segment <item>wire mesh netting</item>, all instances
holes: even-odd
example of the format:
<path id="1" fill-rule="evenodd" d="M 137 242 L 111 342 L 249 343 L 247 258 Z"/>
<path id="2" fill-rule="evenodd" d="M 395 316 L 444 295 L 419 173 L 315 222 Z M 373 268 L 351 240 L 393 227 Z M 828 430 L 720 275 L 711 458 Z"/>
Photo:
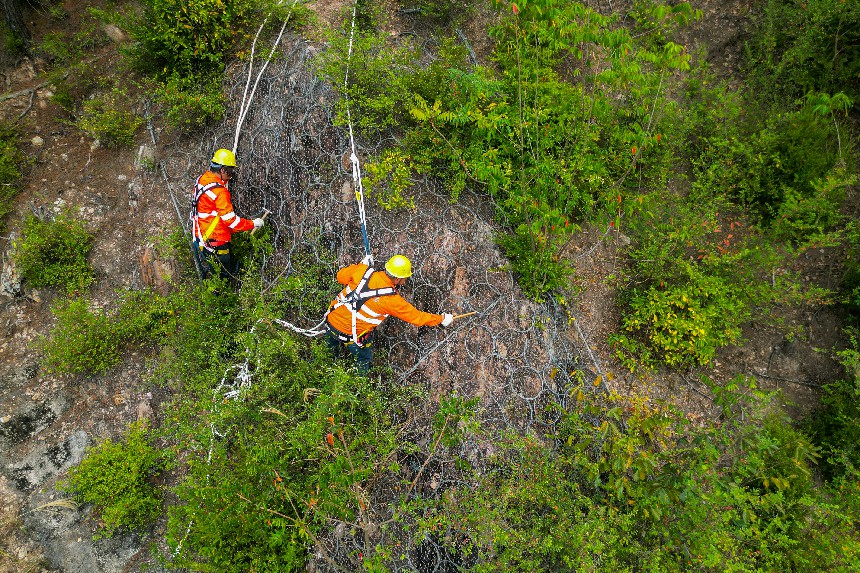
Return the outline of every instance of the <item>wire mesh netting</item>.
<path id="1" fill-rule="evenodd" d="M 488 197 L 467 189 L 454 204 L 438 181 L 428 177 L 413 181 L 414 209 L 385 211 L 370 198 L 366 204 L 370 247 L 378 265 L 397 252 L 410 257 L 415 271 L 402 294 L 419 309 L 434 313 L 478 311 L 446 328 L 417 328 L 392 318 L 378 329 L 376 361 L 386 360 L 392 372 L 390 385 L 417 384 L 426 388 L 433 402 L 450 393 L 481 398 L 480 416 L 484 428 L 540 433 L 555 421 L 550 403 L 567 404 L 571 387 L 594 380 L 601 370 L 567 311 L 553 303 L 537 304 L 524 297 L 494 242 L 493 208 Z M 236 152 L 240 167 L 231 188 L 235 209 L 248 218 L 270 210 L 266 223 L 275 250 L 264 262 L 264 281 L 270 284 L 310 261 L 330 268 L 333 295 L 341 289 L 333 279 L 339 267 L 360 261 L 364 252 L 349 157 L 352 151 L 347 129 L 333 126 L 336 91 L 313 74 L 312 61 L 317 49 L 299 38 L 283 37 L 279 57 L 269 64 L 250 105 Z M 465 442 L 458 451 L 436 455 L 429 465 L 421 455 L 406 460 L 399 475 L 377 481 L 368 495 L 375 503 L 352 524 L 335 524 L 317 545 L 313 569 L 330 570 L 335 562 L 350 570 L 358 553 L 411 535 L 395 527 L 376 526 L 390 518 L 389 502 L 397 497 L 394 484 L 419 477 L 413 495 L 437 496 L 450 487 L 467 486 L 451 461 L 457 456 L 467 457 L 478 468 L 489 453 L 487 444 Z M 227 88 L 231 104 L 224 124 L 208 129 L 196 148 L 174 146 L 162 161 L 175 203 L 186 211 L 195 178 L 205 170 L 215 148 L 231 147 L 247 74 L 238 65 L 227 75 L 237 79 Z M 396 571 L 451 571 L 472 557 L 451 551 L 438 539 L 428 538 L 420 544 L 402 543 L 402 554 L 393 556 L 389 565 Z M 294 316 L 280 317 L 306 329 L 318 324 L 326 309 L 300 302 Z M 396 142 L 389 136 L 356 141 L 356 154 L 363 163 Z M 425 445 L 431 434 L 429 416 L 411 416 L 406 432 Z"/>

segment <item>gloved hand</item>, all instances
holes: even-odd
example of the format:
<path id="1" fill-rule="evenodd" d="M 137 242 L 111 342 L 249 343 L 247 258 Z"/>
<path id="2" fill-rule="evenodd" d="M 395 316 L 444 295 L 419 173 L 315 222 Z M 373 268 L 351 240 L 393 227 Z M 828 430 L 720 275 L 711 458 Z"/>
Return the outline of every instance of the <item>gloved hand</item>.
<path id="1" fill-rule="evenodd" d="M 454 319 L 453 315 L 449 313 L 445 313 L 444 315 L 443 313 L 443 319 L 441 323 L 441 325 L 446 327 L 452 324 Z"/>
<path id="2" fill-rule="evenodd" d="M 367 255 L 362 259 L 361 263 L 368 266 L 368 267 L 372 267 L 374 262 L 373 259 L 372 255 Z"/>
<path id="3" fill-rule="evenodd" d="M 254 219 L 253 220 L 254 228 L 257 229 L 263 226 L 265 221 L 261 218 L 256 218 Z"/>

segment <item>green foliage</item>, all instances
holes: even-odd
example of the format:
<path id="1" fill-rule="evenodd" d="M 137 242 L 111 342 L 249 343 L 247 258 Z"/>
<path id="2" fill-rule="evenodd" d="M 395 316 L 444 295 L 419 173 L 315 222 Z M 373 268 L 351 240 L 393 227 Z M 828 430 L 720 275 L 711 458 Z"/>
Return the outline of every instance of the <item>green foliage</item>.
<path id="1" fill-rule="evenodd" d="M 362 183 L 367 197 L 375 196 L 378 204 L 386 210 L 401 208 L 411 209 L 415 208 L 414 198 L 404 196 L 411 183 L 410 177 L 415 167 L 412 163 L 413 158 L 405 155 L 400 148 L 384 150 L 381 156 L 370 162 L 365 164 L 364 169 L 365 178 Z"/>
<path id="2" fill-rule="evenodd" d="M 643 212 L 630 219 L 630 231 L 634 239 L 630 252 L 632 262 L 630 287 L 621 292 L 623 329 L 630 334 L 615 334 L 611 342 L 616 346 L 616 355 L 635 370 L 631 357 L 640 355 L 644 365 L 654 365 L 655 359 L 672 366 L 709 364 L 718 348 L 740 342 L 741 326 L 752 314 L 754 308 L 761 308 L 788 295 L 790 285 L 772 278 L 769 282 L 761 279 L 762 269 L 772 269 L 780 258 L 755 230 L 721 209 L 731 207 L 725 203 L 691 202 L 682 199 L 672 200 L 656 194 L 642 197 Z"/>
<path id="3" fill-rule="evenodd" d="M 750 77 L 756 89 L 774 98 L 784 98 L 789 101 L 805 96 L 809 91 L 844 92 L 853 99 L 860 97 L 860 6 L 856 2 L 836 0 L 769 0 L 756 19 L 751 38 L 746 47 L 750 70 Z"/>
<path id="4" fill-rule="evenodd" d="M 99 140 L 107 147 L 112 148 L 130 146 L 134 143 L 134 135 L 144 120 L 129 109 L 133 105 L 128 95 L 124 90 L 115 87 L 111 92 L 86 100 L 83 105 L 83 110 L 77 121 L 78 127 L 94 138 Z"/>
<path id="5" fill-rule="evenodd" d="M 806 436 L 792 427 L 770 398 L 749 386 L 745 392 L 739 379 L 716 393 L 716 401 L 726 409 L 722 422 L 693 424 L 678 411 L 634 397 L 595 396 L 573 388 L 569 409 L 557 409 L 561 422 L 543 440 L 533 436 L 496 438 L 489 471 L 463 481 L 475 480 L 475 484 L 447 493 L 441 501 L 422 510 L 419 533 L 440 535 L 451 548 L 478 558 L 466 571 L 522 571 L 589 570 L 678 572 L 685 571 L 849 571 L 860 552 L 860 537 L 852 524 L 857 512 L 851 501 L 840 501 L 839 491 L 815 487 L 811 469 L 819 455 Z M 840 487 L 852 489 L 857 484 L 847 480 Z"/>
<path id="6" fill-rule="evenodd" d="M 162 82 L 158 83 L 153 92 L 157 101 L 166 109 L 167 122 L 170 127 L 179 131 L 191 131 L 199 128 L 210 122 L 222 120 L 225 112 L 226 99 L 221 90 L 219 81 L 215 77 L 205 76 L 184 76 L 175 72 Z"/>
<path id="7" fill-rule="evenodd" d="M 508 14 L 492 32 L 498 43 L 493 55 L 498 71 L 480 67 L 470 72 L 451 71 L 448 92 L 433 100 L 417 96 L 410 112 L 418 126 L 408 141 L 410 152 L 448 181 L 454 199 L 467 183 L 481 185 L 495 199 L 500 220 L 512 231 L 511 236 L 500 239 L 525 291 L 539 299 L 549 290 L 565 284 L 570 271 L 558 254 L 578 227 L 576 223 L 620 206 L 628 175 L 650 156 L 650 167 L 663 173 L 671 157 L 650 152 L 660 144 L 660 111 L 671 108 L 663 99 L 663 77 L 669 72 L 687 68 L 689 58 L 678 45 L 666 41 L 650 47 L 638 45 L 628 30 L 580 3 L 543 1 L 518 3 L 517 14 L 507 2 L 498 6 Z M 686 3 L 661 15 L 671 19 L 695 16 Z M 563 61 L 576 61 L 579 69 L 573 75 L 559 73 Z M 623 90 L 623 99 L 614 95 Z"/>
<path id="8" fill-rule="evenodd" d="M 182 77 L 205 78 L 209 80 L 224 69 L 224 56 L 232 49 L 239 38 L 246 39 L 248 29 L 265 4 L 259 0 L 145 0 L 143 15 L 129 23 L 130 34 L 138 41 L 129 50 L 130 55 L 141 70 L 157 77 L 169 77 L 176 73 Z"/>
<path id="9" fill-rule="evenodd" d="M 518 275 L 520 285 L 526 295 L 539 302 L 543 302 L 548 292 L 562 290 L 570 285 L 570 276 L 573 270 L 572 266 L 556 254 L 564 239 L 556 233 L 553 225 L 550 229 L 539 229 L 535 232 L 534 227 L 521 223 L 515 232 L 500 236 L 497 241 L 511 261 L 511 268 Z"/>
<path id="10" fill-rule="evenodd" d="M 630 303 L 630 312 L 626 313 L 623 320 L 623 327 L 630 332 L 647 331 L 649 346 L 656 350 L 664 363 L 670 366 L 680 366 L 688 363 L 709 364 L 718 348 L 739 342 L 740 336 L 740 323 L 750 315 L 750 308 L 735 295 L 735 286 L 718 277 L 704 275 L 691 267 L 689 279 L 683 285 L 660 288 L 652 286 L 645 292 L 635 292 Z"/>
<path id="11" fill-rule="evenodd" d="M 14 198 L 17 194 L 22 173 L 21 169 L 25 162 L 25 157 L 20 146 L 20 133 L 16 127 L 0 121 L 0 229 L 2 229 L 3 221 L 12 208 Z"/>
<path id="12" fill-rule="evenodd" d="M 145 425 L 139 422 L 131 425 L 121 440 L 115 442 L 110 439 L 88 449 L 86 456 L 79 466 L 71 468 L 64 487 L 74 492 L 75 499 L 79 502 L 93 505 L 101 519 L 101 536 L 110 537 L 120 529 L 133 529 L 148 526 L 157 518 L 161 511 L 162 498 L 159 490 L 150 483 L 151 479 L 169 466 L 169 457 L 165 451 L 158 449 L 152 445 Z"/>
<path id="13" fill-rule="evenodd" d="M 837 192 L 852 180 L 833 172 L 840 157 L 834 124 L 830 117 L 823 117 L 812 105 L 804 105 L 794 111 L 770 116 L 765 126 L 743 121 L 740 107 L 728 109 L 722 120 L 732 123 L 721 127 L 704 139 L 705 150 L 695 159 L 696 179 L 692 190 L 697 197 L 725 197 L 749 210 L 755 221 L 765 227 L 777 224 L 779 236 L 791 240 L 800 240 L 808 235 L 810 222 L 819 232 L 836 221 L 841 197 Z M 807 209 L 814 209 L 811 221 L 804 222 L 802 212 Z M 827 178 L 828 184 L 821 184 Z"/>
<path id="14" fill-rule="evenodd" d="M 2 50 L 0 50 L 0 58 L 4 58 L 0 62 L 7 64 L 12 62 L 6 59 L 19 56 L 24 55 L 27 47 L 27 42 L 21 37 L 10 30 L 5 21 L 0 22 L 0 46 L 2 46 Z"/>
<path id="15" fill-rule="evenodd" d="M 321 252 L 321 258 L 312 253 L 295 251 L 291 257 L 293 272 L 276 282 L 271 289 L 271 294 L 273 309 L 278 316 L 287 317 L 292 317 L 296 316 L 313 320 L 319 315 L 321 309 L 325 309 L 337 293 L 332 287 L 331 283 L 332 269 L 336 263 L 336 257 L 326 252 Z"/>
<path id="16" fill-rule="evenodd" d="M 80 28 L 72 33 L 63 31 L 53 31 L 46 34 L 38 45 L 34 46 L 35 52 L 39 54 L 49 69 L 57 69 L 62 68 L 67 71 L 70 67 L 75 68 L 83 63 L 88 51 L 106 44 L 109 40 L 106 34 L 99 28 L 97 20 L 93 18 L 85 18 L 82 22 Z"/>
<path id="17" fill-rule="evenodd" d="M 399 4 L 405 9 L 417 9 L 422 16 L 439 20 L 446 23 L 451 23 L 464 20 L 474 11 L 474 5 L 470 2 L 463 0 L 419 0 L 415 1 L 399 0 Z"/>
<path id="18" fill-rule="evenodd" d="M 338 102 L 336 124 L 347 124 L 347 105 L 354 125 L 360 131 L 376 132 L 396 126 L 408 125 L 410 121 L 409 111 L 416 97 L 432 101 L 444 93 L 448 80 L 448 68 L 464 60 L 464 49 L 452 39 L 441 40 L 436 60 L 423 67 L 419 62 L 420 48 L 407 39 L 392 46 L 388 33 L 356 31 L 353 38 L 351 58 L 347 58 L 350 48 L 350 30 L 340 31 L 328 35 L 329 48 L 317 59 L 318 74 L 340 89 L 344 97 Z M 348 82 L 344 85 L 349 65 Z"/>
<path id="19" fill-rule="evenodd" d="M 848 349 L 841 351 L 839 355 L 845 370 L 845 379 L 827 385 L 822 400 L 822 408 L 808 419 L 807 424 L 813 440 L 824 449 L 824 474 L 831 479 L 844 476 L 850 477 L 860 466 L 860 339 L 856 330 L 848 332 L 851 345 Z"/>
<path id="20" fill-rule="evenodd" d="M 82 222 L 67 215 L 58 216 L 55 220 L 42 220 L 29 214 L 25 219 L 22 230 L 22 236 L 15 246 L 15 260 L 20 270 L 22 277 L 34 287 L 61 287 L 70 293 L 85 289 L 93 280 L 93 271 L 86 258 L 92 246 L 93 238 Z"/>
<path id="21" fill-rule="evenodd" d="M 167 535 L 171 545 L 183 547 L 174 563 L 179 566 L 222 571 L 304 571 L 308 544 L 331 519 L 352 519 L 366 511 L 368 501 L 362 493 L 365 481 L 385 470 L 395 447 L 394 432 L 381 394 L 368 380 L 338 366 L 322 345 L 311 344 L 286 330 L 256 322 L 258 317 L 277 315 L 274 309 L 305 304 L 290 298 L 297 281 L 273 287 L 277 299 L 273 306 L 262 300 L 248 277 L 238 298 L 231 299 L 211 294 L 205 284 L 181 297 L 176 334 L 165 346 L 159 378 L 183 395 L 166 422 L 170 434 L 185 444 L 199 444 L 198 455 L 189 456 L 186 480 L 175 490 L 181 502 L 171 509 Z M 227 383 L 235 373 L 230 364 L 250 359 L 251 382 L 241 393 L 241 400 L 224 400 L 225 386 L 214 389 L 227 374 Z M 213 442 L 211 426 L 230 439 Z"/>
<path id="22" fill-rule="evenodd" d="M 91 302 L 84 298 L 60 300 L 51 308 L 57 322 L 50 336 L 41 342 L 46 366 L 55 372 L 76 374 L 85 373 L 93 374 L 106 371 L 121 361 L 124 351 L 131 345 L 159 341 L 171 335 L 174 328 L 174 313 L 169 300 L 149 291 L 130 291 L 122 294 L 116 307 L 108 309 L 91 309 Z"/>

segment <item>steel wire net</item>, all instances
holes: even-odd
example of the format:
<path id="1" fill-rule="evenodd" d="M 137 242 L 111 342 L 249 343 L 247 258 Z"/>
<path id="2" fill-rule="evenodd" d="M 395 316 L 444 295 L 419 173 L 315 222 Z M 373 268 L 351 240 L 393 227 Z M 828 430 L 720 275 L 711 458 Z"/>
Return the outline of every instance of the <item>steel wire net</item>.
<path id="1" fill-rule="evenodd" d="M 556 420 L 549 404 L 567 405 L 570 389 L 582 381 L 576 373 L 584 373 L 589 388 L 600 368 L 589 355 L 580 331 L 571 327 L 568 312 L 553 303 L 537 304 L 524 297 L 494 242 L 493 208 L 488 197 L 466 189 L 455 204 L 439 182 L 427 176 L 413 182 L 415 209 L 384 210 L 371 198 L 366 199 L 368 240 L 379 267 L 391 254 L 402 253 L 412 259 L 414 272 L 403 293 L 417 308 L 433 313 L 478 311 L 477 315 L 456 321 L 450 328 L 417 328 L 392 318 L 377 330 L 375 362 L 386 361 L 392 372 L 388 385 L 416 384 L 426 388 L 432 400 L 424 413 L 410 415 L 406 432 L 425 448 L 423 454 L 413 454 L 401 464 L 401 472 L 376 481 L 368 493 L 371 503 L 353 524 L 333 524 L 315 549 L 311 570 L 332 570 L 332 561 L 347 569 L 355 568 L 358 553 L 369 555 L 379 542 L 396 549 L 388 565 L 392 571 L 452 571 L 475 557 L 451 549 L 443 534 L 416 544 L 400 525 L 377 526 L 391 517 L 393 502 L 403 493 L 399 485 L 419 478 L 411 495 L 437 497 L 452 487 L 469 487 L 452 460 L 462 456 L 481 469 L 493 446 L 473 440 L 462 443 L 455 451 L 437 451 L 429 463 L 432 406 L 449 393 L 481 397 L 480 415 L 483 428 L 543 433 Z M 285 36 L 274 59 L 261 79 L 243 126 L 237 150 L 239 169 L 231 188 L 235 209 L 248 218 L 270 210 L 266 223 L 274 249 L 263 265 L 264 281 L 269 284 L 311 262 L 329 268 L 333 295 L 341 289 L 333 279 L 339 267 L 361 261 L 364 251 L 349 157 L 352 152 L 347 128 L 333 126 L 337 91 L 314 75 L 312 64 L 317 49 L 301 39 Z M 176 203 L 186 207 L 195 178 L 204 171 L 215 148 L 231 148 L 247 73 L 239 63 L 227 76 L 235 79 L 228 87 L 230 106 L 225 122 L 208 130 L 195 149 L 175 145 L 162 163 Z M 305 329 L 318 324 L 326 308 L 301 301 L 292 316 L 280 317 Z M 356 140 L 356 153 L 363 164 L 396 142 L 389 136 Z"/>

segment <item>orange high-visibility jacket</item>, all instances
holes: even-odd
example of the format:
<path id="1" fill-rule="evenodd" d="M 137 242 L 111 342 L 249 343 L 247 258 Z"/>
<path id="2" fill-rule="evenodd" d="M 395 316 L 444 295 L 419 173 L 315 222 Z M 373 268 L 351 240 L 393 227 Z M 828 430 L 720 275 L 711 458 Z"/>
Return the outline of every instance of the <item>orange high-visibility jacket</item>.
<path id="1" fill-rule="evenodd" d="M 360 337 L 371 331 L 390 315 L 398 318 L 416 326 L 438 326 L 443 319 L 442 315 L 423 312 L 417 309 L 397 293 L 368 299 L 359 309 L 356 324 L 356 334 Z M 337 274 L 337 281 L 347 286 L 338 297 L 344 297 L 357 287 L 369 266 L 359 263 L 341 269 Z M 327 317 L 328 323 L 342 334 L 352 337 L 352 313 L 345 304 L 331 311 Z M 365 290 L 372 290 L 394 287 L 393 282 L 384 271 L 375 271 L 368 281 Z M 337 297 L 332 303 L 333 307 L 338 301 Z"/>
<path id="2" fill-rule="evenodd" d="M 245 219 L 235 214 L 226 182 L 222 180 L 218 174 L 209 170 L 199 177 L 195 185 L 194 196 L 199 197 L 196 206 L 192 206 L 193 232 L 196 239 L 205 237 L 211 246 L 217 246 L 230 241 L 232 233 L 254 229 L 253 220 Z M 210 232 L 206 235 L 216 216 L 220 217 Z"/>

